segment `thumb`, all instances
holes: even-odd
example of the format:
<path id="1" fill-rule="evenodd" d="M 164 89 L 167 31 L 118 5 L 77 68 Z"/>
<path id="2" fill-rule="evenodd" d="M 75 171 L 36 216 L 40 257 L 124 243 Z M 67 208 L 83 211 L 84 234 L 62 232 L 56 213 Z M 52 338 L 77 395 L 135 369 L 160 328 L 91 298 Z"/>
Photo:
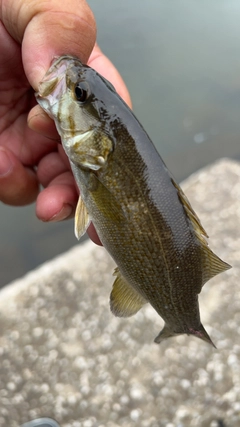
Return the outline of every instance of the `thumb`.
<path id="1" fill-rule="evenodd" d="M 95 43 L 96 35 L 96 26 L 93 14 L 90 9 L 85 0 L 74 0 L 68 1 L 50 0 L 46 1 L 26 0 L 2 0 L 2 9 L 1 18 L 6 28 L 13 38 L 22 44 L 22 54 L 23 64 L 27 78 L 34 89 L 37 89 L 39 82 L 49 67 L 54 57 L 65 54 L 78 56 L 85 63 L 86 63 Z"/>

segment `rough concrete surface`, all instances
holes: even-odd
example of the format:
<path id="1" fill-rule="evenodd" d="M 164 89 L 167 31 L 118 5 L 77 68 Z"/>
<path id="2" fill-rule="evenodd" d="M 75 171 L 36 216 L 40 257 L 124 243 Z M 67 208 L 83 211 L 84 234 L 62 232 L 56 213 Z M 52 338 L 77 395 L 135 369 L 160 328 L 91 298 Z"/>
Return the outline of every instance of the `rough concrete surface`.
<path id="1" fill-rule="evenodd" d="M 213 279 L 205 285 L 200 297 L 200 304 L 203 323 L 217 346 L 217 350 L 193 337 L 182 336 L 170 339 L 160 345 L 153 344 L 153 340 L 164 323 L 149 305 L 130 319 L 115 318 L 110 312 L 108 302 L 112 281 L 113 263 L 103 248 L 97 247 L 91 242 L 76 246 L 67 253 L 47 263 L 19 280 L 12 283 L 0 292 L 0 426 L 17 427 L 28 420 L 42 416 L 48 416 L 57 420 L 62 427 L 135 427 L 240 427 L 240 287 L 240 164 L 229 160 L 223 160 L 200 171 L 185 181 L 183 187 L 197 212 L 210 237 L 210 245 L 218 255 L 235 267 Z"/>

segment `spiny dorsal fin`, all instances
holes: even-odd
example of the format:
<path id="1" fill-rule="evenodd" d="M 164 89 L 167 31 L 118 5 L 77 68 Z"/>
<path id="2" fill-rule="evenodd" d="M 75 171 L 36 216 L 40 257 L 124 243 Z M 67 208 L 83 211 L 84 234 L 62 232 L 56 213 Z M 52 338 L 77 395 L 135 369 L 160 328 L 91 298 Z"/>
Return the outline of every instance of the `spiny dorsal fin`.
<path id="1" fill-rule="evenodd" d="M 76 209 L 75 214 L 75 235 L 78 240 L 79 240 L 81 236 L 85 233 L 90 223 L 90 219 L 85 205 L 81 197 L 79 195 L 79 198 Z"/>
<path id="2" fill-rule="evenodd" d="M 110 297 L 110 306 L 111 310 L 115 316 L 122 317 L 129 317 L 133 315 L 138 312 L 147 301 L 130 285 L 127 282 L 122 276 L 117 267 L 114 272 L 114 276 L 117 276 L 113 284 L 113 288 Z"/>
<path id="3" fill-rule="evenodd" d="M 179 197 L 182 203 L 184 209 L 193 226 L 196 233 L 196 234 L 205 236 L 207 238 L 208 236 L 200 221 L 200 220 L 195 212 L 192 207 L 188 199 L 179 185 L 173 180 L 172 181 L 173 185 L 174 185 L 178 192 Z"/>

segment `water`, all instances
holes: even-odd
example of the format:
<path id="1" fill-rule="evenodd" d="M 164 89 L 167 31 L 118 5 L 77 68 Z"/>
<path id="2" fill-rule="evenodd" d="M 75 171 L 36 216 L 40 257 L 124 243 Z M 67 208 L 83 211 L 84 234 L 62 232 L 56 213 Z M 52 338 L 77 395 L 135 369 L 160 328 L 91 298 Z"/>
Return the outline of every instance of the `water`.
<path id="1" fill-rule="evenodd" d="M 144 0 L 100 0 L 89 0 L 89 4 L 94 12 L 98 26 L 98 43 L 118 68 L 127 84 L 131 94 L 135 113 L 157 146 L 160 153 L 177 180 L 182 180 L 198 169 L 222 157 L 240 158 L 240 31 L 239 22 L 240 4 L 239 0 Z M 43 224 L 35 218 L 34 207 L 14 208 L 0 205 L 0 286 L 20 276 L 37 265 L 66 250 L 77 242 L 73 234 L 73 221 L 68 221 L 57 224 Z"/>

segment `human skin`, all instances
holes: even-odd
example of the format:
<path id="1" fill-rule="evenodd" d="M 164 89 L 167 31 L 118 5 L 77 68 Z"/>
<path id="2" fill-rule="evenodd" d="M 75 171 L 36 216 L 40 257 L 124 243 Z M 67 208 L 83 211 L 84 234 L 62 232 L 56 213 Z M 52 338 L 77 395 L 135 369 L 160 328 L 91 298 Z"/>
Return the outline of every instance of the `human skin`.
<path id="1" fill-rule="evenodd" d="M 0 0 L 0 157 L 0 199 L 3 203 L 15 206 L 25 205 L 36 201 L 36 214 L 42 221 L 58 221 L 70 218 L 74 215 L 78 194 L 68 160 L 59 142 L 59 138 L 53 122 L 41 109 L 36 103 L 34 95 L 39 83 L 50 65 L 54 57 L 65 54 L 77 56 L 83 62 L 94 68 L 114 85 L 121 97 L 131 106 L 129 94 L 125 85 L 117 70 L 96 44 L 96 25 L 94 17 L 85 0 L 11 0 Z M 93 241 L 100 243 L 94 229 L 90 225 L 89 234 Z M 44 187 L 41 192 L 40 185 Z"/>

